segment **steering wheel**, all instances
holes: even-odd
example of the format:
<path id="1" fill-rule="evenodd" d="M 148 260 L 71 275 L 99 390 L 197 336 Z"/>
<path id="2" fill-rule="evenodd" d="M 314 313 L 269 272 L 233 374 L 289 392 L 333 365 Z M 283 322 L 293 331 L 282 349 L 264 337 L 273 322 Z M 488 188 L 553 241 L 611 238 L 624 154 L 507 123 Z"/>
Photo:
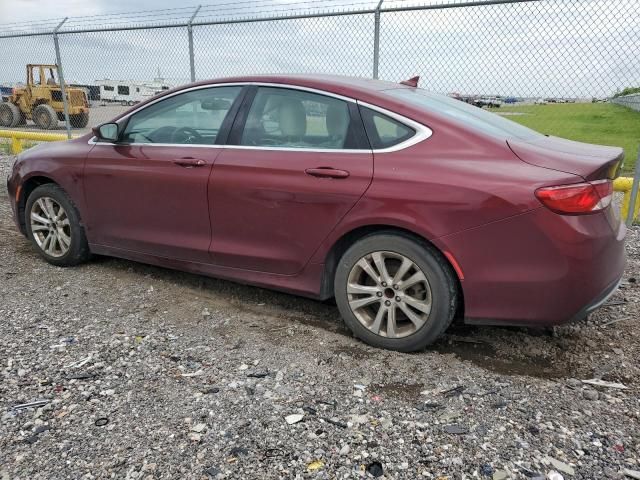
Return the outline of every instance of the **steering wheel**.
<path id="1" fill-rule="evenodd" d="M 187 144 L 200 143 L 203 137 L 193 128 L 189 127 L 180 127 L 173 132 L 171 136 L 171 143 Z"/>

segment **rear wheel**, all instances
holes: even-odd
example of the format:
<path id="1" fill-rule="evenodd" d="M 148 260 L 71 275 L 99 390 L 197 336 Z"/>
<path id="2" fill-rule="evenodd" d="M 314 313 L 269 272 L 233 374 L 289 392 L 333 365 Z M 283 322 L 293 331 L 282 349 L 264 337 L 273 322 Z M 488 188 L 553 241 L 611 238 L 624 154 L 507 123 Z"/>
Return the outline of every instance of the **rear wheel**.
<path id="1" fill-rule="evenodd" d="M 17 106 L 14 104 L 6 102 L 2 102 L 0 105 L 0 126 L 12 128 L 18 126 L 22 117 L 22 114 Z"/>
<path id="2" fill-rule="evenodd" d="M 25 208 L 25 222 L 27 235 L 42 257 L 50 263 L 62 267 L 77 265 L 87 260 L 90 254 L 84 230 L 76 207 L 61 187 L 55 184 L 45 184 L 34 189 L 27 200 Z"/>
<path id="3" fill-rule="evenodd" d="M 342 257 L 337 267 L 334 285 L 336 303 L 347 325 L 357 337 L 374 346 L 407 352 L 423 349 L 437 339 L 451 323 L 457 307 L 457 283 L 451 268 L 442 255 L 429 245 L 400 234 L 382 233 L 365 237 L 350 247 Z"/>
<path id="4" fill-rule="evenodd" d="M 57 115 L 54 109 L 50 105 L 42 104 L 36 107 L 33 111 L 32 116 L 34 122 L 39 128 L 47 130 L 55 128 L 58 124 L 58 120 Z"/>
<path id="5" fill-rule="evenodd" d="M 89 119 L 89 115 L 87 112 L 83 112 L 78 114 L 70 115 L 70 123 L 72 127 L 77 128 L 83 128 L 87 126 Z"/>
<path id="6" fill-rule="evenodd" d="M 23 112 L 20 111 L 20 116 L 17 126 L 24 126 L 27 124 L 27 120 L 26 117 Z"/>

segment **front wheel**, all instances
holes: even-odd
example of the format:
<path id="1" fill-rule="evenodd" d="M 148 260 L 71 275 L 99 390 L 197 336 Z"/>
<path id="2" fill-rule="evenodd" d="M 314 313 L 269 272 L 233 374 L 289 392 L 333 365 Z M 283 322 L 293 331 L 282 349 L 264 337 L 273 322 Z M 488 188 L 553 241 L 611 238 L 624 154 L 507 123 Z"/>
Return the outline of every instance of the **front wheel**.
<path id="1" fill-rule="evenodd" d="M 61 187 L 55 184 L 45 184 L 36 188 L 28 197 L 25 208 L 25 222 L 27 235 L 41 256 L 50 263 L 62 267 L 77 265 L 87 260 L 89 256 L 89 250 L 87 241 L 78 211 L 73 203 Z"/>
<path id="2" fill-rule="evenodd" d="M 70 120 L 70 123 L 73 128 L 83 128 L 87 126 L 89 120 L 89 116 L 88 112 L 82 112 L 82 113 L 71 115 L 69 116 Z"/>
<path id="3" fill-rule="evenodd" d="M 383 233 L 368 236 L 353 244 L 343 255 L 336 269 L 334 288 L 336 302 L 344 320 L 355 336 L 376 347 L 407 352 L 423 349 L 437 339 L 451 323 L 457 308 L 458 297 L 456 277 L 450 266 L 440 253 L 429 245 L 404 235 L 393 233 Z"/>

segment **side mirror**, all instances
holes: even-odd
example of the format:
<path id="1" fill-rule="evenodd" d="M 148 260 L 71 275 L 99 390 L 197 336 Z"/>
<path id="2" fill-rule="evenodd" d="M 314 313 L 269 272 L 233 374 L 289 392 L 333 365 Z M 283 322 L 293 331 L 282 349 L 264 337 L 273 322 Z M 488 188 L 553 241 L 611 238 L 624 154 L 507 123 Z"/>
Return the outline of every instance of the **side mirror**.
<path id="1" fill-rule="evenodd" d="M 114 123 L 106 123 L 95 127 L 92 129 L 93 133 L 99 140 L 103 140 L 109 142 L 115 142 L 118 140 L 119 132 L 118 124 Z"/>

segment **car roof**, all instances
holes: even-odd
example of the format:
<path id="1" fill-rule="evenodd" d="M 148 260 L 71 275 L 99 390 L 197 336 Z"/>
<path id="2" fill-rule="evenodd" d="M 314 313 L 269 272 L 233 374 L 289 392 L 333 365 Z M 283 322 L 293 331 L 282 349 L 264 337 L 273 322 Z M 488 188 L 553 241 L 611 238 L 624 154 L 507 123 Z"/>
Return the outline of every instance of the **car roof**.
<path id="1" fill-rule="evenodd" d="M 270 83 L 297 86 L 321 90 L 350 97 L 358 98 L 371 95 L 381 91 L 399 88 L 411 88 L 400 84 L 388 81 L 378 80 L 368 78 L 320 74 L 289 74 L 285 75 L 279 74 L 267 74 L 263 75 L 258 75 L 240 76 L 221 78 L 200 82 L 199 84 L 238 83 Z"/>

